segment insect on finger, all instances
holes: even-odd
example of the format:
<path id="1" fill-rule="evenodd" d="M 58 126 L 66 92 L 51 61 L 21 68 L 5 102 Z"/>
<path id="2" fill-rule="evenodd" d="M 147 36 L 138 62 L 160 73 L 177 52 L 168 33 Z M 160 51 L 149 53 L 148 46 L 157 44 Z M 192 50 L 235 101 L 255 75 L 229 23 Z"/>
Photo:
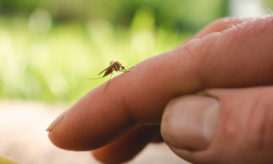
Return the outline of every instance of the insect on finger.
<path id="1" fill-rule="evenodd" d="M 120 62 L 117 61 L 113 62 L 115 61 L 110 61 L 110 65 L 105 69 L 98 74 L 99 75 L 103 74 L 103 76 L 98 78 L 90 78 L 93 79 L 97 79 L 105 77 L 109 75 L 111 75 L 110 78 L 110 79 L 107 83 L 105 88 L 105 92 L 108 87 L 110 83 L 113 73 L 113 72 L 117 71 L 115 72 L 128 72 L 125 68 Z"/>

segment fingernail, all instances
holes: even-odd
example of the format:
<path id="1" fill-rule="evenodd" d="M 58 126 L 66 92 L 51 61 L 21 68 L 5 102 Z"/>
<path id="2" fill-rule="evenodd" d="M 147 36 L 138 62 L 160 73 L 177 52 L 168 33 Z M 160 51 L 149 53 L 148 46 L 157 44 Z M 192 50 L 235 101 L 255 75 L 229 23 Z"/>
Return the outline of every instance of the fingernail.
<path id="1" fill-rule="evenodd" d="M 54 128 L 61 122 L 65 115 L 66 111 L 64 112 L 55 119 L 49 126 L 49 127 L 45 130 L 49 132 L 53 131 Z"/>
<path id="2" fill-rule="evenodd" d="M 163 115 L 161 130 L 162 135 L 167 144 L 175 149 L 179 149 L 191 151 L 198 151 L 206 149 L 211 141 L 215 131 L 217 125 L 219 114 L 219 100 L 210 97 L 200 96 L 189 96 L 187 97 L 181 97 L 174 100 L 168 104 Z"/>

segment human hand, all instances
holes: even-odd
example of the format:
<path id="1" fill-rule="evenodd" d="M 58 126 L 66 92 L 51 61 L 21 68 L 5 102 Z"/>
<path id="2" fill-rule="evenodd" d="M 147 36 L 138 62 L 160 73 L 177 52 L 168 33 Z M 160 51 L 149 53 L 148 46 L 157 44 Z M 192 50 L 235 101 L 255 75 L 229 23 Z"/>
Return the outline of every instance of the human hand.
<path id="1" fill-rule="evenodd" d="M 106 83 L 91 91 L 49 127 L 49 137 L 54 144 L 62 148 L 72 150 L 87 150 L 96 149 L 93 153 L 96 158 L 107 163 L 116 163 L 126 161 L 132 158 L 159 133 L 159 125 L 164 140 L 175 153 L 185 159 L 194 163 L 224 163 L 273 163 L 273 103 L 272 99 L 273 89 L 271 85 L 273 81 L 273 17 L 251 19 L 237 19 L 233 18 L 218 20 L 207 27 L 190 40 L 173 50 L 146 60 L 132 68 L 130 72 L 122 74 L 112 80 L 106 91 L 104 90 Z"/>

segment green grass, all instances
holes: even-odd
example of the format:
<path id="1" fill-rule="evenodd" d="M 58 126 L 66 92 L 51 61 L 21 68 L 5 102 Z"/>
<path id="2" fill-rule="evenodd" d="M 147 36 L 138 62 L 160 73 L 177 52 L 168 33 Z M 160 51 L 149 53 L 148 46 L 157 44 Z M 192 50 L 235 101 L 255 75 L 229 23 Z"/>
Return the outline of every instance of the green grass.
<path id="1" fill-rule="evenodd" d="M 190 36 L 190 34 L 185 34 L 179 35 L 177 32 L 167 31 L 159 27 L 155 28 L 153 24 L 153 18 L 149 14 L 144 12 L 137 15 L 132 22 L 130 28 L 126 29 L 110 23 L 104 20 L 82 23 L 73 22 L 58 24 L 53 24 L 50 29 L 43 29 L 43 27 L 30 27 L 28 19 L 23 17 L 14 17 L 8 18 L 0 16 L 0 98 L 11 99 L 20 99 L 51 102 L 53 103 L 58 102 L 73 103 L 88 91 L 97 86 L 108 79 L 88 80 L 88 77 L 97 77 L 99 72 L 109 65 L 110 60 L 118 60 L 124 65 L 128 67 L 132 66 L 150 57 L 172 49 L 184 40 Z"/>

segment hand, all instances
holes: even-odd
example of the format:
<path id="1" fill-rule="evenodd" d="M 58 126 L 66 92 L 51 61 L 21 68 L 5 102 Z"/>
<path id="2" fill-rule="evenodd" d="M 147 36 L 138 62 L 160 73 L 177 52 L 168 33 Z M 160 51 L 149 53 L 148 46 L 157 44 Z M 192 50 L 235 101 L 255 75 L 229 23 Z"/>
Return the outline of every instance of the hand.
<path id="1" fill-rule="evenodd" d="M 151 58 L 133 67 L 130 71 L 113 79 L 105 92 L 106 83 L 93 90 L 86 95 L 49 127 L 49 137 L 54 144 L 62 148 L 72 150 L 87 150 L 96 149 L 93 153 L 96 158 L 104 162 L 114 163 L 130 160 L 147 144 L 155 137 L 159 135 L 159 125 L 164 140 L 175 153 L 181 157 L 195 163 L 273 163 L 273 87 L 269 85 L 273 83 L 273 17 L 251 19 L 241 19 L 229 18 L 218 20 L 207 27 L 190 40 L 171 51 Z"/>

